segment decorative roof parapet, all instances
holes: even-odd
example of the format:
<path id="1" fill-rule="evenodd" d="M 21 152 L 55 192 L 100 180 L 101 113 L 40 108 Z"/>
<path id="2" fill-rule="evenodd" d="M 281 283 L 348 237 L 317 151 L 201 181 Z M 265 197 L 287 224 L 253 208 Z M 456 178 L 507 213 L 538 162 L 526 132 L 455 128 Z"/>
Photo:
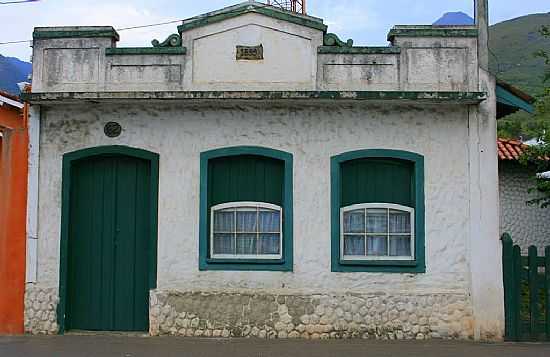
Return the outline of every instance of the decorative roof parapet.
<path id="1" fill-rule="evenodd" d="M 111 48 L 106 48 L 105 53 L 107 56 L 120 55 L 186 55 L 187 51 L 187 47 L 115 47 Z"/>
<path id="2" fill-rule="evenodd" d="M 178 34 L 171 34 L 169 37 L 162 42 L 159 42 L 159 41 L 155 39 L 151 42 L 154 48 L 155 47 L 180 47 L 182 44 L 182 39 L 180 35 Z"/>
<path id="3" fill-rule="evenodd" d="M 254 1 L 250 1 L 228 7 L 217 11 L 211 12 L 187 19 L 183 20 L 182 24 L 177 27 L 180 34 L 185 31 L 215 23 L 236 17 L 248 13 L 256 13 L 276 19 L 281 20 L 326 32 L 327 28 L 322 19 L 289 11 Z"/>
<path id="4" fill-rule="evenodd" d="M 353 43 L 354 43 L 352 39 L 349 39 L 345 42 L 341 40 L 340 39 L 336 34 L 332 33 L 327 33 L 325 34 L 324 35 L 323 42 L 324 46 L 348 47 L 353 47 Z"/>
<path id="5" fill-rule="evenodd" d="M 326 46 L 318 46 L 318 54 L 401 54 L 401 48 L 397 46 L 381 47 L 348 47 Z"/>
<path id="6" fill-rule="evenodd" d="M 112 38 L 117 41 L 120 39 L 119 35 L 113 27 L 109 26 L 68 26 L 64 27 L 36 27 L 33 32 L 33 39 L 44 39 L 67 38 L 94 38 L 101 37 Z"/>
<path id="7" fill-rule="evenodd" d="M 392 42 L 396 36 L 401 37 L 478 37 L 478 29 L 474 26 L 446 26 L 424 25 L 398 25 L 391 29 L 387 37 L 388 41 Z"/>

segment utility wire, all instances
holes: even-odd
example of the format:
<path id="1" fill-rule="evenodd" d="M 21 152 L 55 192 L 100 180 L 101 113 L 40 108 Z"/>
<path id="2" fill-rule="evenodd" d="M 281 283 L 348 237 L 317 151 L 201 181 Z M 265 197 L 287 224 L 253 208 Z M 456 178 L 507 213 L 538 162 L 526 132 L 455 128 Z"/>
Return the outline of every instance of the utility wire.
<path id="1" fill-rule="evenodd" d="M 2 1 L 1 0 L 0 5 L 19 4 L 32 2 L 36 2 L 41 0 L 20 0 L 18 1 Z"/>
<path id="2" fill-rule="evenodd" d="M 136 29 L 152 27 L 159 26 L 181 22 L 183 20 L 173 20 L 173 21 L 151 24 L 135 26 L 123 28 L 116 29 L 116 31 L 122 31 Z M 17 40 L 19 41 L 14 41 L 0 42 L 0 45 L 15 44 L 29 42 L 33 41 L 31 40 Z"/>
<path id="3" fill-rule="evenodd" d="M 0 45 L 15 44 L 23 43 L 27 42 L 31 42 L 33 40 L 22 40 L 18 41 L 12 41 L 4 42 L 0 42 Z"/>
<path id="4" fill-rule="evenodd" d="M 150 24 L 146 25 L 135 26 L 123 28 L 116 29 L 116 31 L 123 31 L 127 30 L 144 28 L 151 27 L 166 25 L 176 23 L 182 22 L 184 20 L 172 20 L 174 21 L 170 21 L 161 23 Z"/>
<path id="5" fill-rule="evenodd" d="M 183 18 L 179 20 L 174 20 L 165 22 L 150 24 L 128 27 L 116 29 L 116 31 L 121 31 L 153 27 L 177 23 L 184 21 Z M 32 40 L 17 40 L 19 41 L 14 41 L 0 42 L 0 45 L 16 44 L 28 42 L 32 42 Z M 273 5 L 266 4 L 261 6 L 255 6 L 258 8 L 273 7 Z M 236 9 L 226 13 L 237 13 L 242 11 L 242 9 Z M 0 4 L 15 3 L 19 3 L 19 1 L 10 2 L 5 3 L 0 1 Z M 39 0 L 24 0 L 24 2 L 33 1 L 41 1 Z"/>

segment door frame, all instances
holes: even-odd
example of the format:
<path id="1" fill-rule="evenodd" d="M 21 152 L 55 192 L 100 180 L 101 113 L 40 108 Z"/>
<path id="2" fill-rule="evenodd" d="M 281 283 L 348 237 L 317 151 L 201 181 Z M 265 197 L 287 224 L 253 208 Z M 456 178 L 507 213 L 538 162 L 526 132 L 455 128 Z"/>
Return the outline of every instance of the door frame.
<path id="1" fill-rule="evenodd" d="M 71 170 L 74 163 L 81 160 L 93 157 L 102 156 L 121 155 L 145 160 L 149 162 L 151 166 L 150 201 L 150 215 L 151 229 L 149 243 L 148 286 L 150 290 L 156 288 L 157 282 L 157 252 L 158 230 L 158 197 L 159 175 L 159 155 L 150 151 L 124 146 L 115 145 L 111 146 L 101 146 L 83 149 L 67 153 L 63 155 L 62 169 L 62 194 L 61 217 L 60 258 L 59 283 L 59 301 L 57 309 L 58 334 L 64 334 L 65 330 L 65 317 L 67 286 L 68 254 L 68 248 L 70 212 Z"/>

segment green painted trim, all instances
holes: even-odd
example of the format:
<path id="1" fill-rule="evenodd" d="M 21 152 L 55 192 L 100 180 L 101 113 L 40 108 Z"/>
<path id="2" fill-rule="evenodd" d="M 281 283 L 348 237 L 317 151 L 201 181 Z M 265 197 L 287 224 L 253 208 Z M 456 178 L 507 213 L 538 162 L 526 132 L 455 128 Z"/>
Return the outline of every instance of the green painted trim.
<path id="1" fill-rule="evenodd" d="M 116 47 L 112 48 L 106 48 L 105 53 L 107 56 L 120 55 L 186 55 L 187 51 L 187 47 L 133 47 L 121 48 Z"/>
<path id="2" fill-rule="evenodd" d="M 338 155 L 331 158 L 331 272 L 376 272 L 399 273 L 422 273 L 426 272 L 425 263 L 425 214 L 424 191 L 424 156 L 415 153 L 398 150 L 376 149 L 368 149 L 349 152 Z M 416 258 L 414 262 L 394 261 L 363 261 L 359 262 L 353 261 L 341 261 L 340 256 L 340 208 L 341 194 L 340 190 L 341 174 L 341 164 L 348 161 L 363 158 L 389 158 L 406 160 L 414 163 L 415 171 L 415 194 L 416 198 L 415 217 L 415 250 Z"/>
<path id="3" fill-rule="evenodd" d="M 73 163 L 79 160 L 95 156 L 110 155 L 124 155 L 142 159 L 149 161 L 151 166 L 151 210 L 150 214 L 151 226 L 151 234 L 149 250 L 149 262 L 148 277 L 150 289 L 155 289 L 157 285 L 157 261 L 158 217 L 159 155 L 145 150 L 122 146 L 102 146 L 84 149 L 64 154 L 62 166 L 62 196 L 60 250 L 59 294 L 59 302 L 57 308 L 57 320 L 59 328 L 58 333 L 63 335 L 65 331 L 65 318 L 67 273 L 68 261 L 68 248 L 70 213 L 71 168 Z"/>
<path id="4" fill-rule="evenodd" d="M 398 26 L 390 30 L 387 37 L 388 41 L 392 42 L 396 36 L 399 37 L 478 37 L 478 30 L 475 28 L 454 28 L 444 27 L 422 26 Z"/>
<path id="5" fill-rule="evenodd" d="M 48 31 L 44 31 L 39 29 L 35 29 L 33 33 L 33 39 L 45 39 L 68 38 L 95 38 L 100 37 L 113 38 L 117 41 L 121 38 L 114 28 L 109 29 L 101 30 L 70 30 Z"/>
<path id="6" fill-rule="evenodd" d="M 237 146 L 206 151 L 200 154 L 200 201 L 199 224 L 199 271 L 209 270 L 234 271 L 293 271 L 293 154 L 269 148 L 250 146 Z M 208 187 L 208 164 L 209 160 L 222 157 L 235 156 L 240 155 L 257 155 L 277 159 L 284 162 L 284 189 L 283 210 L 284 214 L 283 229 L 283 258 L 279 260 L 229 260 L 209 259 L 208 254 L 208 205 L 207 201 Z"/>
<path id="7" fill-rule="evenodd" d="M 83 101 L 92 100 L 96 101 L 107 100 L 142 100 L 146 99 L 155 100 L 241 100 L 251 101 L 306 100 L 351 101 L 415 101 L 433 103 L 443 102 L 470 105 L 478 104 L 487 99 L 487 93 L 479 92 L 401 91 L 148 91 L 138 92 L 54 92 L 22 93 L 21 98 L 25 101 L 38 104 L 73 101 Z"/>
<path id="8" fill-rule="evenodd" d="M 186 31 L 240 16 L 249 13 L 256 13 L 276 19 L 315 29 L 326 32 L 328 27 L 319 19 L 308 18 L 287 12 L 280 11 L 263 6 L 245 4 L 241 7 L 236 9 L 230 9 L 218 13 L 202 15 L 188 20 L 184 20 L 183 24 L 178 26 L 178 31 L 180 34 Z"/>
<path id="9" fill-rule="evenodd" d="M 349 47 L 327 46 L 322 46 L 318 47 L 318 54 L 401 54 L 401 48 L 393 46 L 389 47 Z"/>
<path id="10" fill-rule="evenodd" d="M 530 114 L 534 114 L 535 110 L 534 106 L 530 103 L 515 95 L 511 92 L 507 90 L 503 87 L 497 84 L 496 89 L 497 102 L 504 105 L 523 110 Z"/>
<path id="11" fill-rule="evenodd" d="M 154 48 L 155 47 L 181 47 L 182 45 L 182 39 L 180 35 L 178 34 L 172 34 L 162 42 L 159 41 L 155 39 L 151 42 Z"/>
<path id="12" fill-rule="evenodd" d="M 336 34 L 332 33 L 325 33 L 323 39 L 323 45 L 325 46 L 346 47 L 353 47 L 354 40 L 350 39 L 349 39 L 345 42 L 340 39 Z"/>

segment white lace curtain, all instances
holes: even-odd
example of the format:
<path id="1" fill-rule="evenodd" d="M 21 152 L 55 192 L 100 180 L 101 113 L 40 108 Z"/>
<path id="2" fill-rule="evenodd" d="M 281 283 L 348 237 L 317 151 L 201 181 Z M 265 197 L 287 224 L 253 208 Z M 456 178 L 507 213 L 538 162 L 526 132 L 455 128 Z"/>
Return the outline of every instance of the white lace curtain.
<path id="1" fill-rule="evenodd" d="M 235 207 L 233 208 L 214 211 L 214 237 L 213 247 L 214 254 L 247 255 L 271 255 L 280 253 L 280 212 L 274 210 L 252 207 Z"/>
<path id="2" fill-rule="evenodd" d="M 411 215 L 409 212 L 383 208 L 370 209 L 361 209 L 345 212 L 343 216 L 344 250 L 344 255 L 351 256 L 411 256 Z"/>

